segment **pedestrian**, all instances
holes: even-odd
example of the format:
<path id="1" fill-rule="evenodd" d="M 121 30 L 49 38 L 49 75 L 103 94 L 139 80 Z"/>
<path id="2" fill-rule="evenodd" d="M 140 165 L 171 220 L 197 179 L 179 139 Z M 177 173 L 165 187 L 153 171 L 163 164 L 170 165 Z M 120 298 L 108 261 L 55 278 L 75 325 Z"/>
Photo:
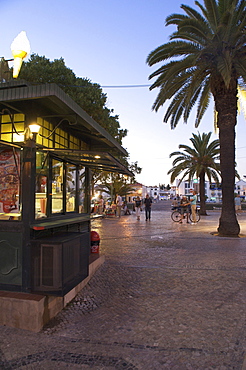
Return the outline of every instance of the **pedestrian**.
<path id="1" fill-rule="evenodd" d="M 121 217 L 121 211 L 123 202 L 122 201 L 122 197 L 118 194 L 116 194 L 116 215 L 119 217 Z"/>
<path id="2" fill-rule="evenodd" d="M 140 212 L 142 211 L 141 207 L 142 203 L 139 196 L 138 195 L 135 201 L 135 208 L 137 220 L 140 220 Z"/>
<path id="3" fill-rule="evenodd" d="M 235 210 L 237 215 L 240 215 L 241 213 L 241 199 L 239 194 L 237 194 L 234 200 L 235 204 Z"/>
<path id="4" fill-rule="evenodd" d="M 99 201 L 98 212 L 99 214 L 103 214 L 104 210 L 104 200 L 102 195 L 100 195 Z"/>
<path id="5" fill-rule="evenodd" d="M 180 208 L 181 218 L 179 222 L 180 223 L 182 223 L 184 218 L 184 214 L 186 214 L 187 219 L 187 223 L 189 223 L 188 221 L 189 205 L 190 204 L 186 196 L 183 196 L 180 202 Z"/>
<path id="6" fill-rule="evenodd" d="M 193 224 L 197 222 L 196 217 L 196 210 L 197 198 L 197 194 L 195 190 L 192 190 L 192 195 L 190 199 L 191 212 L 192 216 L 192 222 Z"/>
<path id="7" fill-rule="evenodd" d="M 117 207 L 115 203 L 113 202 L 111 206 L 112 211 L 116 217 L 116 211 Z"/>
<path id="8" fill-rule="evenodd" d="M 145 199 L 144 200 L 145 208 L 146 222 L 149 218 L 150 221 L 151 215 L 151 209 L 152 201 L 150 197 L 149 198 L 149 194 L 147 194 Z"/>

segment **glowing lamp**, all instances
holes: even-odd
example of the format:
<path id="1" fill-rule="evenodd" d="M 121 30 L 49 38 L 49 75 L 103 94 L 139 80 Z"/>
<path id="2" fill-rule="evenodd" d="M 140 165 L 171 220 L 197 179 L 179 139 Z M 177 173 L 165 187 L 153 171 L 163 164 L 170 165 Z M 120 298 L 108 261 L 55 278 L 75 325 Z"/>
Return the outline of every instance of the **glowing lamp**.
<path id="1" fill-rule="evenodd" d="M 34 134 L 38 134 L 38 133 L 40 129 L 40 125 L 33 123 L 34 124 L 30 124 L 29 127 L 31 133 Z"/>
<path id="2" fill-rule="evenodd" d="M 26 33 L 27 32 L 23 31 L 18 34 L 18 35 L 13 41 L 11 45 L 11 49 L 14 60 L 13 74 L 13 78 L 17 78 L 24 58 L 30 53 L 30 44 L 27 38 Z"/>
<path id="3" fill-rule="evenodd" d="M 34 123 L 32 125 L 31 123 L 28 127 L 30 131 L 30 139 L 36 142 L 36 138 L 38 133 L 39 133 L 40 127 L 38 124 Z"/>

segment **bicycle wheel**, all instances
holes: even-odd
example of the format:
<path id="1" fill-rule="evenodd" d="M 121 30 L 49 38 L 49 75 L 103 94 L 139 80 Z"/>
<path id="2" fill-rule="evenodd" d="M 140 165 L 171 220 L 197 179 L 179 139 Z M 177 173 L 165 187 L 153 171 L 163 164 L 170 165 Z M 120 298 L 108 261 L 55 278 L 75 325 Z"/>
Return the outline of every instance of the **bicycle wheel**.
<path id="1" fill-rule="evenodd" d="M 181 215 L 178 211 L 174 211 L 173 213 L 172 211 L 171 218 L 174 222 L 179 222 L 181 219 Z"/>
<path id="2" fill-rule="evenodd" d="M 199 211 L 196 211 L 196 222 L 197 224 L 200 220 L 200 215 Z M 192 213 L 190 213 L 189 216 L 190 221 L 193 222 L 194 222 L 192 218 Z"/>

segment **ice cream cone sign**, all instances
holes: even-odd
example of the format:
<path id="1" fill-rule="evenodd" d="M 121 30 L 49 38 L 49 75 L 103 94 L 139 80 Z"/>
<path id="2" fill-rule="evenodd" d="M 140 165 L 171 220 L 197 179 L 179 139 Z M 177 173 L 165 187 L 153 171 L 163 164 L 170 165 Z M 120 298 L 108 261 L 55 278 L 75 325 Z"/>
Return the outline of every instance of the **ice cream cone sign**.
<path id="1" fill-rule="evenodd" d="M 17 78 L 24 58 L 30 53 L 30 44 L 25 31 L 21 31 L 18 35 L 13 41 L 11 45 L 11 49 L 14 59 L 13 74 L 13 78 Z"/>

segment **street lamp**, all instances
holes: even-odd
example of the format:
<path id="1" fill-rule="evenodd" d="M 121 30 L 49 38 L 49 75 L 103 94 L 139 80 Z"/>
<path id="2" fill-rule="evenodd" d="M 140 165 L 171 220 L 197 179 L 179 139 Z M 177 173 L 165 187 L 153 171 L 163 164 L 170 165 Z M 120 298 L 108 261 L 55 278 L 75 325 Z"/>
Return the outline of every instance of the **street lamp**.
<path id="1" fill-rule="evenodd" d="M 13 78 L 17 78 L 24 58 L 30 53 L 30 44 L 27 38 L 26 33 L 25 31 L 21 31 L 13 41 L 11 45 L 11 49 L 14 60 L 13 74 Z"/>
<path id="2" fill-rule="evenodd" d="M 34 140 L 35 141 L 36 141 L 36 137 L 39 132 L 40 128 L 40 125 L 39 125 L 35 123 L 31 124 L 28 126 L 30 131 L 30 139 Z"/>

